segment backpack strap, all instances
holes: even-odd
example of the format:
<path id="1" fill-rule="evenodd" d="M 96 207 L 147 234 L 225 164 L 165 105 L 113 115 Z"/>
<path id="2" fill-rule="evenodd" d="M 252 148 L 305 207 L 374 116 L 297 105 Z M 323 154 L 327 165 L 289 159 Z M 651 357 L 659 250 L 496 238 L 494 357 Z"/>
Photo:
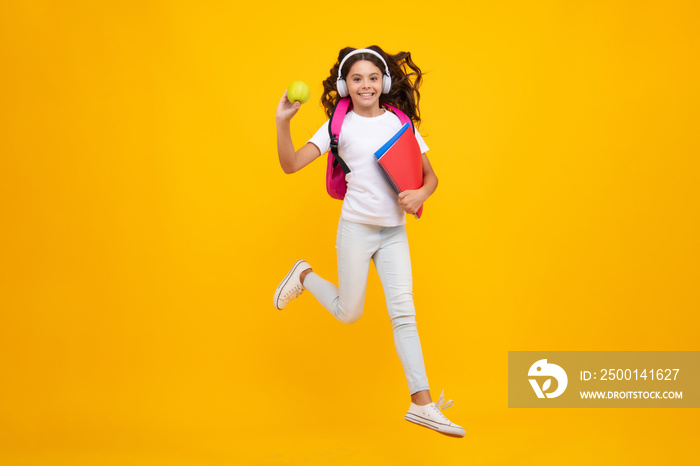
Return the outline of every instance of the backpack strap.
<path id="1" fill-rule="evenodd" d="M 415 134 L 415 128 L 411 119 L 404 112 L 397 108 L 387 104 L 383 104 L 383 106 L 389 109 L 394 113 L 395 113 L 400 120 L 402 125 L 410 122 L 410 126 Z"/>
<path id="2" fill-rule="evenodd" d="M 351 99 L 347 97 L 339 100 L 332 113 L 329 123 L 330 150 L 334 157 L 333 167 L 340 164 L 344 173 L 347 174 L 351 171 L 347 165 L 339 155 L 338 150 L 339 137 L 343 122 L 344 119 L 351 106 Z"/>

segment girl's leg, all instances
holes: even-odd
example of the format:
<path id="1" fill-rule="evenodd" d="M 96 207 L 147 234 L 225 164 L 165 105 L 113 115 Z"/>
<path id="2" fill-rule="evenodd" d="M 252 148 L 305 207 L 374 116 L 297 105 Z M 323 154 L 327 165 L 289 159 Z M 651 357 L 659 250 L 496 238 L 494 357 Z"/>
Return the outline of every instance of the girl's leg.
<path id="1" fill-rule="evenodd" d="M 381 229 L 381 245 L 373 257 L 374 262 L 384 290 L 388 310 L 392 325 L 396 350 L 404 370 L 408 384 L 410 393 L 418 404 L 425 404 L 430 403 L 429 386 L 424 364 L 421 345 L 417 330 L 412 288 L 412 274 L 408 241 L 404 226 Z"/>
<path id="2" fill-rule="evenodd" d="M 348 222 L 341 219 L 339 223 L 336 246 L 337 252 L 339 287 L 324 279 L 314 272 L 309 273 L 303 281 L 303 286 L 336 318 L 342 322 L 350 324 L 356 322 L 362 315 L 364 304 L 370 260 L 379 246 L 380 238 L 379 227 Z"/>
<path id="3" fill-rule="evenodd" d="M 442 409 L 430 400 L 429 387 L 424 365 L 421 347 L 415 320 L 415 309 L 413 301 L 411 264 L 405 227 L 401 226 L 383 229 L 381 246 L 373 258 L 383 286 L 394 333 L 395 345 L 407 379 L 412 400 L 409 409 L 404 418 L 410 422 L 432 429 L 449 436 L 464 437 L 465 431 L 462 427 L 453 423 L 443 415 Z"/>

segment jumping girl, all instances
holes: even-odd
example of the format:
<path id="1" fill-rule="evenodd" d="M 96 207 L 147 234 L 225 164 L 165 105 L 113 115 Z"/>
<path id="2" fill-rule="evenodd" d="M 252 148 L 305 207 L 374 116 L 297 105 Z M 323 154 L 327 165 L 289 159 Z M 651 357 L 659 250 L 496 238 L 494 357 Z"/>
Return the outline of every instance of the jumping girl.
<path id="1" fill-rule="evenodd" d="M 384 290 L 397 352 L 407 379 L 411 400 L 405 419 L 453 437 L 464 437 L 464 429 L 448 420 L 441 411 L 452 405 L 441 396 L 437 403 L 432 401 L 416 324 L 412 287 L 411 263 L 405 226 L 407 213 L 414 214 L 437 188 L 438 180 L 425 153 L 429 149 L 417 130 L 415 136 L 422 152 L 423 185 L 420 189 L 404 191 L 397 195 L 383 174 L 373 154 L 402 127 L 400 119 L 382 105 L 391 105 L 401 110 L 417 124 L 421 121 L 419 109 L 419 88 L 423 75 L 406 51 L 391 56 L 376 45 L 366 49 L 343 48 L 323 85 L 322 103 L 329 119 L 303 147 L 295 151 L 291 137 L 290 122 L 301 106 L 300 102 L 291 103 L 285 94 L 280 101 L 276 115 L 278 157 L 283 170 L 287 175 L 298 171 L 329 150 L 331 141 L 328 129 L 333 109 L 341 97 L 350 96 L 353 108 L 344 118 L 337 151 L 351 171 L 346 175 L 347 187 L 338 227 L 336 243 L 339 287 L 317 275 L 304 260 L 297 261 L 275 291 L 274 306 L 281 310 L 306 288 L 338 321 L 349 324 L 358 321 L 363 311 L 370 260 L 374 262 Z"/>

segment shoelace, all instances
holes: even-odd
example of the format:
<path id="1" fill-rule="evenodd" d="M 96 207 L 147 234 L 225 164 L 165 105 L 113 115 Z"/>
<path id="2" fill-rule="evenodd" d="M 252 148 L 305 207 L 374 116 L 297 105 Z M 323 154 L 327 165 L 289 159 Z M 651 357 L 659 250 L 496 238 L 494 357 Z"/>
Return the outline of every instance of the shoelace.
<path id="1" fill-rule="evenodd" d="M 440 416 L 449 421 L 442 413 L 442 411 L 447 409 L 453 405 L 453 400 L 448 400 L 450 401 L 445 402 L 444 392 L 444 388 L 439 396 L 438 400 L 435 404 L 436 412 L 440 414 Z"/>
<path id="2" fill-rule="evenodd" d="M 437 403 L 436 401 L 436 405 L 440 410 L 444 410 L 447 409 L 453 405 L 453 400 L 450 400 L 445 403 L 444 393 L 444 389 L 443 389 L 440 396 L 439 397 Z"/>
<path id="3" fill-rule="evenodd" d="M 289 290 L 288 292 L 283 295 L 282 299 L 286 300 L 296 298 L 303 292 L 303 290 L 302 286 L 298 285 Z"/>

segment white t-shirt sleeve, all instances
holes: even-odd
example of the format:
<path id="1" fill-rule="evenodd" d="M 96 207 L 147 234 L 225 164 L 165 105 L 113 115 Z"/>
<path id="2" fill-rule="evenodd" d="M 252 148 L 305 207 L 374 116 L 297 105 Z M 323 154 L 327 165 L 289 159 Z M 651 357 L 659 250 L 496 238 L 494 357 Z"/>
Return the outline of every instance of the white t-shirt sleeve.
<path id="1" fill-rule="evenodd" d="M 321 153 L 322 154 L 327 153 L 330 149 L 330 137 L 328 127 L 330 120 L 327 120 L 318 130 L 311 139 L 308 140 L 307 143 L 312 143 L 317 146 Z"/>
<path id="2" fill-rule="evenodd" d="M 426 153 L 429 149 L 422 137 L 418 131 L 415 131 L 415 136 L 420 148 L 421 152 L 422 153 Z"/>

